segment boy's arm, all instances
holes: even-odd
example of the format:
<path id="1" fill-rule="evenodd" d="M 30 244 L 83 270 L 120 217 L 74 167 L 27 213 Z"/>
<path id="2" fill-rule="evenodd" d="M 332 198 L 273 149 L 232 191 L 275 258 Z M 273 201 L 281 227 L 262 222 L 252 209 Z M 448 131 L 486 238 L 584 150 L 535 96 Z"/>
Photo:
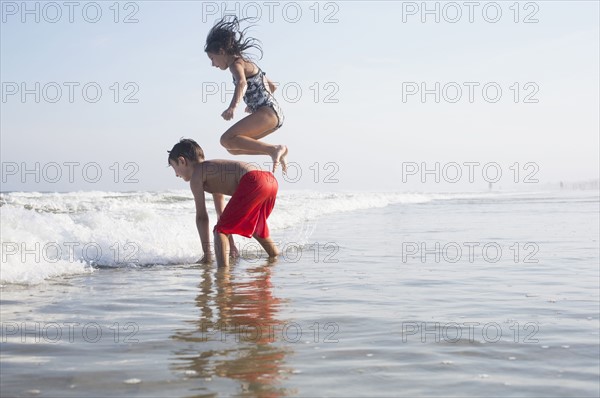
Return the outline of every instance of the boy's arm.
<path id="1" fill-rule="evenodd" d="M 212 257 L 210 249 L 209 220 L 206 208 L 205 199 L 205 195 L 203 187 L 203 182 L 201 178 L 197 179 L 192 179 L 190 186 L 194 197 L 196 210 L 196 224 L 200 239 L 203 252 L 203 257 L 197 262 L 203 263 L 207 263 L 211 261 Z"/>
<path id="2" fill-rule="evenodd" d="M 213 193 L 213 199 L 217 216 L 217 221 L 219 220 L 224 210 L 225 206 L 225 199 L 223 194 L 217 193 Z M 228 238 L 229 238 L 230 250 L 230 255 L 237 258 L 239 254 L 234 241 L 233 236 L 231 233 Z"/>
<path id="3" fill-rule="evenodd" d="M 213 198 L 215 209 L 217 216 L 217 221 L 221 216 L 225 207 L 225 202 L 224 195 L 219 193 L 213 193 Z"/>

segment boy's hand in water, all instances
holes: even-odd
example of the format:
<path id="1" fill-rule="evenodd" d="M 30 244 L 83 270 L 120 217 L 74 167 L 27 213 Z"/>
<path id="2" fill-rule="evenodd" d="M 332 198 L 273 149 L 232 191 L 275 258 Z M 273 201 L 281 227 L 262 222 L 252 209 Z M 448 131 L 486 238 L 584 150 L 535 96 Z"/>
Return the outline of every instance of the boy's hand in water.
<path id="1" fill-rule="evenodd" d="M 212 263 L 212 257 L 210 254 L 206 254 L 198 260 L 195 262 L 198 264 L 208 264 Z"/>
<path id="2" fill-rule="evenodd" d="M 230 249 L 230 257 L 234 258 L 235 259 L 239 258 L 240 255 L 239 254 L 238 250 L 235 246 L 231 246 Z"/>
<path id="3" fill-rule="evenodd" d="M 221 116 L 226 120 L 230 120 L 233 118 L 234 112 L 234 108 L 229 108 L 223 112 Z"/>
<path id="4" fill-rule="evenodd" d="M 229 252 L 230 257 L 234 258 L 238 258 L 239 256 L 239 252 L 237 248 L 233 239 L 233 235 L 229 235 L 230 253 Z"/>

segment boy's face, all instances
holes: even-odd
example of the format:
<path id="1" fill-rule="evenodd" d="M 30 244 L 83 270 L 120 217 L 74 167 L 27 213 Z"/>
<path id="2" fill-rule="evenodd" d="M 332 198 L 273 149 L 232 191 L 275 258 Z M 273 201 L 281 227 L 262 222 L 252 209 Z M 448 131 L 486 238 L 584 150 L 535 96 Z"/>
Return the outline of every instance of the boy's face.
<path id="1" fill-rule="evenodd" d="M 172 160 L 169 162 L 175 171 L 176 177 L 181 177 L 184 181 L 189 182 L 192 176 L 193 170 L 189 161 L 183 157 L 178 157 L 177 161 Z"/>

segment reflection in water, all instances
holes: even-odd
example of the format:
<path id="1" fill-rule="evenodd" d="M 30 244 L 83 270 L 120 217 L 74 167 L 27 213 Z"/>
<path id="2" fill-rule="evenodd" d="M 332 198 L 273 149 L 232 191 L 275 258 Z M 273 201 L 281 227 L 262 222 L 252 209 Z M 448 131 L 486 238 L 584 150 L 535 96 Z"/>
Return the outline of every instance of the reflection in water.
<path id="1" fill-rule="evenodd" d="M 191 378 L 196 377 L 203 381 L 202 393 L 209 393 L 210 381 L 213 376 L 224 377 L 240 382 L 239 395 L 277 397 L 289 395 L 292 391 L 279 387 L 281 382 L 291 370 L 285 366 L 285 358 L 292 350 L 281 345 L 281 333 L 283 321 L 276 319 L 281 300 L 273 296 L 270 278 L 271 265 L 267 264 L 248 269 L 218 268 L 208 265 L 202 265 L 202 280 L 199 285 L 199 293 L 196 299 L 196 303 L 200 310 L 200 319 L 191 321 L 193 329 L 178 330 L 171 338 L 188 344 L 186 348 L 176 351 L 176 364 L 172 367 L 179 372 L 184 371 Z"/>

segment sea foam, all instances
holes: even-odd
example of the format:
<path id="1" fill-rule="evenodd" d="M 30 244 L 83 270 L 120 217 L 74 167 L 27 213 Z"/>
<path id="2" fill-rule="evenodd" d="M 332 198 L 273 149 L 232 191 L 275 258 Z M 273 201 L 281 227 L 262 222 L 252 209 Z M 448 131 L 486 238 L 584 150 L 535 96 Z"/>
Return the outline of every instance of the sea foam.
<path id="1" fill-rule="evenodd" d="M 55 276 L 93 272 L 98 267 L 126 267 L 165 264 L 179 264 L 192 263 L 202 256 L 194 218 L 195 210 L 193 197 L 189 191 L 112 193 L 110 192 L 32 193 L 0 193 L 1 235 L 1 258 L 0 280 L 4 283 L 34 284 Z M 320 217 L 333 213 L 348 212 L 405 203 L 424 203 L 434 200 L 444 200 L 488 196 L 489 193 L 444 194 L 341 192 L 329 193 L 306 191 L 285 191 L 278 196 L 276 206 L 269 220 L 269 225 L 274 237 L 284 235 L 302 243 L 307 240 Z M 212 230 L 216 217 L 210 196 L 207 196 L 207 206 Z"/>

